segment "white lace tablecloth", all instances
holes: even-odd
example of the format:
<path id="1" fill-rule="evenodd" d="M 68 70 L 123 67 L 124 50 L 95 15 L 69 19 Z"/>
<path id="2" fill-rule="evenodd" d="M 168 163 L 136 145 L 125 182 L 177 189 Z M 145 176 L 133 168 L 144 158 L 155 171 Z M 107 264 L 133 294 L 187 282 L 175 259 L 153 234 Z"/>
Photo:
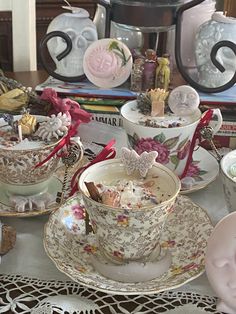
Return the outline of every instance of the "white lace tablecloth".
<path id="1" fill-rule="evenodd" d="M 62 287 L 64 282 L 64 288 L 68 289 L 68 284 L 76 286 L 75 290 L 65 290 L 68 292 L 78 294 L 77 289 L 83 289 L 85 296 L 90 290 L 79 285 L 71 282 L 67 276 L 60 272 L 46 254 L 43 247 L 43 228 L 49 216 L 42 216 L 31 218 L 1 218 L 2 222 L 15 227 L 17 234 L 17 239 L 15 248 L 2 258 L 2 262 L 0 266 L 0 273 L 4 275 L 0 279 L 0 293 L 4 291 L 14 283 L 17 285 L 17 279 L 20 284 L 31 286 L 30 281 L 34 287 L 32 290 L 36 289 L 37 284 L 49 288 L 53 286 L 54 292 L 59 290 L 55 287 Z M 224 216 L 228 213 L 224 199 L 222 186 L 219 178 L 206 188 L 200 191 L 188 195 L 192 200 L 206 210 L 210 216 L 214 225 Z M 214 309 L 214 303 L 215 301 L 213 292 L 210 287 L 205 274 L 186 284 L 172 293 L 162 293 L 161 296 L 165 295 L 167 300 L 178 297 L 177 292 L 183 292 L 179 296 L 180 300 L 188 295 L 189 300 L 195 299 L 196 303 L 205 296 L 208 305 L 203 307 L 213 313 L 217 313 Z M 113 310 L 101 312 L 93 312 L 96 313 L 154 313 L 160 313 L 151 309 L 150 301 L 154 304 L 159 296 L 151 296 L 137 298 L 139 296 L 127 298 L 124 295 L 124 300 L 135 299 L 133 310 L 114 310 L 119 302 L 113 300 L 113 297 L 107 295 L 108 301 L 110 297 L 114 305 Z M 6 296 L 4 300 L 0 298 L 0 313 L 31 313 L 26 310 L 5 311 L 7 305 L 16 302 L 15 298 L 6 300 Z M 105 300 L 104 294 L 92 291 L 93 296 L 92 300 L 98 300 L 100 295 Z M 37 298 L 40 300 L 45 297 L 41 290 L 41 295 Z M 40 279 L 35 281 L 26 278 L 31 278 Z M 185 311 L 181 313 L 188 313 L 189 309 Z M 54 283 L 50 280 L 59 281 Z M 8 287 L 5 282 L 9 282 Z M 16 291 L 20 287 L 15 287 Z M 167 311 L 162 309 L 160 312 Z M 169 308 L 173 310 L 174 306 Z M 17 277 L 12 276 L 10 275 L 17 275 Z M 147 303 L 150 305 L 143 306 Z M 27 292 L 25 296 L 27 299 Z"/>

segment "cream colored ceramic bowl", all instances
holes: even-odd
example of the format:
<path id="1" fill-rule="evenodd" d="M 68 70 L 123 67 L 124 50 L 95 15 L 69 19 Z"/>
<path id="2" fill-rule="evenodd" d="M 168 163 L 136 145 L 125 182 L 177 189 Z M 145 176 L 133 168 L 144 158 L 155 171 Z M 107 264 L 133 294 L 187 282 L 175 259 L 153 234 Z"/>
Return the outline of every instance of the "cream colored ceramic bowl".
<path id="1" fill-rule="evenodd" d="M 236 183 L 230 175 L 229 172 L 230 167 L 234 164 L 236 164 L 236 150 L 233 150 L 225 155 L 222 159 L 220 163 L 221 174 L 221 178 L 223 183 L 224 193 L 226 201 L 229 211 L 236 211 Z"/>
<path id="2" fill-rule="evenodd" d="M 152 253 L 154 249 L 158 249 L 160 237 L 167 217 L 173 211 L 176 198 L 180 190 L 180 181 L 175 174 L 163 165 L 157 163 L 149 170 L 145 181 L 154 180 L 155 184 L 152 190 L 163 199 L 163 202 L 146 207 L 128 209 L 116 208 L 105 205 L 95 201 L 90 198 L 86 189 L 85 182 L 101 183 L 110 185 L 119 179 L 136 180 L 140 180 L 139 173 L 134 172 L 131 176 L 126 174 L 123 164 L 120 159 L 113 159 L 100 162 L 86 169 L 81 175 L 79 179 L 79 188 L 81 192 L 85 206 L 89 214 L 91 223 L 94 231 L 97 237 L 99 247 L 108 258 L 114 262 L 138 261 L 147 258 Z"/>

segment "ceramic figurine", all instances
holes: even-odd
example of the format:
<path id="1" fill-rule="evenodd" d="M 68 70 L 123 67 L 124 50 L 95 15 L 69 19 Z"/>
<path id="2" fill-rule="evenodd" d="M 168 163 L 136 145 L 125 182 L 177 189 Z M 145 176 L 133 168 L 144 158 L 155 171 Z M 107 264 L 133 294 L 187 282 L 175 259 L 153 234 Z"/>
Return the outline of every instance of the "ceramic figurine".
<path id="1" fill-rule="evenodd" d="M 187 85 L 181 85 L 183 86 L 176 87 L 170 94 L 168 100 L 168 105 L 172 112 L 178 116 L 185 116 L 192 115 L 196 111 L 199 106 L 200 102 L 199 96 L 196 90 L 193 88 Z"/>
<path id="2" fill-rule="evenodd" d="M 22 116 L 22 118 L 18 120 L 18 126 L 21 126 L 21 131 L 23 135 L 29 135 L 35 132 L 37 121 L 35 117 L 36 116 L 30 115 L 28 111 L 25 111 Z"/>
<path id="3" fill-rule="evenodd" d="M 126 170 L 127 174 L 129 175 L 136 170 L 138 170 L 142 178 L 146 176 L 149 169 L 153 166 L 158 155 L 158 152 L 154 151 L 147 153 L 148 152 L 144 152 L 139 156 L 134 150 L 130 150 L 127 148 L 123 147 L 122 150 L 122 154 L 121 158 Z"/>
<path id="4" fill-rule="evenodd" d="M 164 89 L 167 91 L 168 91 L 170 82 L 170 63 L 168 58 L 164 57 L 160 58 L 158 58 L 158 66 L 156 70 L 155 77 L 155 88 L 159 88 Z"/>
<path id="5" fill-rule="evenodd" d="M 225 69 L 225 72 L 220 72 L 214 65 L 211 60 L 210 54 L 213 46 L 217 43 L 221 41 L 226 40 L 236 43 L 236 18 L 227 17 L 221 12 L 215 12 L 212 16 L 211 20 L 205 23 L 200 26 L 196 35 L 195 44 L 195 54 L 197 67 L 199 74 L 199 83 L 207 87 L 216 87 L 221 86 L 226 83 L 231 79 L 234 74 L 236 70 L 236 64 L 234 52 L 229 48 L 225 47 L 220 49 L 217 53 L 216 58 Z"/>
<path id="6" fill-rule="evenodd" d="M 235 314 L 236 312 L 235 292 L 236 286 L 236 266 L 235 262 L 236 242 L 235 232 L 236 220 L 236 212 L 230 214 L 225 217 L 217 224 L 212 233 L 208 241 L 206 255 L 206 273 L 209 281 L 213 289 L 218 297 L 219 297 L 217 305 L 217 311 L 226 313 L 231 314 Z"/>
<path id="7" fill-rule="evenodd" d="M 157 65 L 157 58 L 156 53 L 155 51 L 151 49 L 147 49 L 145 53 L 146 59 L 145 58 L 143 77 L 143 90 L 145 91 L 151 89 L 153 89 L 155 86 L 155 73 Z"/>
<path id="8" fill-rule="evenodd" d="M 9 201 L 14 207 L 17 212 L 21 212 L 37 210 L 45 210 L 54 200 L 54 196 L 48 193 L 44 193 L 42 194 L 27 196 L 13 195 L 9 197 Z"/>
<path id="9" fill-rule="evenodd" d="M 133 61 L 131 53 L 127 46 L 120 41 L 113 39 L 109 39 L 105 38 L 97 41 L 91 45 L 86 51 L 84 56 L 83 65 L 85 74 L 90 81 L 95 85 L 104 88 L 112 88 L 118 86 L 122 84 L 127 80 L 130 75 L 132 68 Z"/>
<path id="10" fill-rule="evenodd" d="M 148 93 L 150 97 L 151 101 L 151 116 L 156 117 L 154 116 L 160 117 L 164 117 L 165 101 L 169 93 L 164 90 L 165 89 L 161 89 L 157 88 L 159 89 L 154 89 L 149 91 Z"/>
<path id="11" fill-rule="evenodd" d="M 56 65 L 56 73 L 65 76 L 72 77 L 82 75 L 84 74 L 83 65 L 83 57 L 86 50 L 90 44 L 97 40 L 97 33 L 96 26 L 89 17 L 89 13 L 85 10 L 81 8 L 73 7 L 67 6 L 69 7 L 62 7 L 72 12 L 65 13 L 61 14 L 55 17 L 48 26 L 47 33 L 54 31 L 61 31 L 69 35 L 71 39 L 72 43 L 72 51 L 59 62 L 57 58 L 59 54 L 63 52 L 67 48 L 62 38 L 58 37 L 55 37 L 49 40 L 47 44 L 49 52 L 52 58 Z"/>
<path id="12" fill-rule="evenodd" d="M 47 121 L 41 123 L 38 129 L 35 134 L 36 135 L 40 137 L 44 140 L 50 141 L 52 138 L 56 138 L 57 140 L 60 136 L 61 137 L 67 133 L 68 129 L 71 124 L 71 118 L 64 113 L 64 114 L 60 112 L 56 115 L 53 114 Z"/>

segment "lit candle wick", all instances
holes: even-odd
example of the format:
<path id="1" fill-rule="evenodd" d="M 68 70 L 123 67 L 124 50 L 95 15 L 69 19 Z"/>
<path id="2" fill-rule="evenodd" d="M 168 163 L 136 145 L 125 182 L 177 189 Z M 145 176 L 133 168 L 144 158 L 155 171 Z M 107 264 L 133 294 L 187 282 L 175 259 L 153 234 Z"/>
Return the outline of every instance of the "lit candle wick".
<path id="1" fill-rule="evenodd" d="M 22 136 L 22 129 L 21 125 L 18 125 L 18 136 L 20 141 L 24 140 L 23 139 Z"/>

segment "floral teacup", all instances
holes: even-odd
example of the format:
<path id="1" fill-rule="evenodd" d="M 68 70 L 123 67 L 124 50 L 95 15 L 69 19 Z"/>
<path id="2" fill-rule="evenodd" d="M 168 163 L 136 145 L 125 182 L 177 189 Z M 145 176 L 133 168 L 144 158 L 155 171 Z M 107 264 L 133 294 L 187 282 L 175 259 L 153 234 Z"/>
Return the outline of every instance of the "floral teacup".
<path id="1" fill-rule="evenodd" d="M 145 126 L 139 123 L 140 114 L 138 113 L 137 102 L 136 100 L 127 103 L 121 108 L 121 112 L 124 128 L 128 136 L 129 144 L 139 155 L 143 152 L 157 151 L 158 155 L 156 161 L 166 166 L 173 171 L 180 177 L 188 169 L 185 169 L 189 157 L 191 144 L 197 127 L 201 119 L 202 115 L 201 111 L 198 108 L 189 118 L 189 123 L 181 126 L 169 127 L 163 127 Z M 213 120 L 210 123 L 214 130 L 214 134 L 219 130 L 222 124 L 222 117 L 219 109 L 214 109 L 213 116 L 217 116 L 217 121 Z"/>
<path id="2" fill-rule="evenodd" d="M 49 181 L 57 169 L 60 159 L 57 154 L 53 155 L 50 159 L 40 166 L 36 168 L 35 166 L 45 160 L 59 143 L 62 138 L 61 138 L 51 143 L 42 145 L 41 145 L 34 141 L 22 141 L 20 147 L 14 146 L 5 146 L 0 143 L 0 177 L 1 187 L 7 195 L 23 195 L 28 196 L 46 192 L 48 188 Z M 46 117 L 42 116 L 35 116 L 38 122 L 46 121 Z M 76 141 L 81 149 L 80 159 L 83 155 L 83 151 L 81 142 L 75 138 Z M 6 127 L 6 122 L 2 119 L 0 119 L 0 127 Z M 15 116 L 14 119 L 17 120 L 21 116 Z"/>
<path id="3" fill-rule="evenodd" d="M 88 211 L 91 223 L 97 239 L 99 247 L 106 257 L 113 262 L 124 263 L 128 261 L 146 261 L 154 250 L 160 253 L 160 247 L 159 243 L 161 234 L 168 216 L 173 211 L 175 201 L 180 189 L 180 181 L 174 173 L 164 166 L 155 162 L 153 167 L 149 170 L 144 182 L 154 182 L 153 190 L 156 194 L 161 196 L 162 201 L 158 203 L 153 203 L 149 206 L 126 208 L 112 207 L 93 200 L 88 194 L 86 187 L 85 182 L 93 182 L 97 184 L 101 183 L 110 185 L 115 180 L 123 180 L 127 181 L 134 180 L 141 180 L 139 175 L 136 171 L 131 175 L 126 174 L 125 167 L 120 158 L 99 162 L 86 169 L 80 176 L 78 185 L 82 195 L 86 210 Z"/>

